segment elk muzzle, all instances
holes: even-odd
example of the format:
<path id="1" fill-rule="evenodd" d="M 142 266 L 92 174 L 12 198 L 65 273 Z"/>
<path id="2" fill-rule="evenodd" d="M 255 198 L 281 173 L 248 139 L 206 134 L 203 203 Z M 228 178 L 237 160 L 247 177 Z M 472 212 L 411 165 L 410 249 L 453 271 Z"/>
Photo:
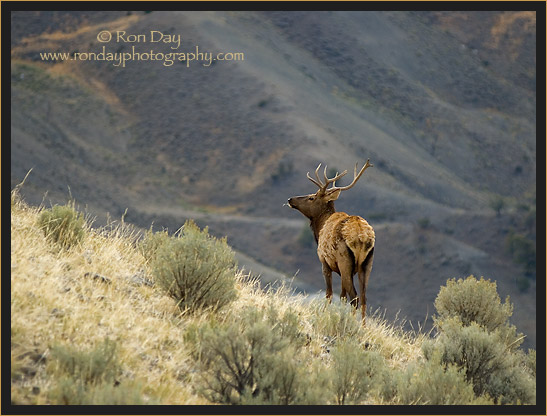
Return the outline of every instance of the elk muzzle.
<path id="1" fill-rule="evenodd" d="M 298 196 L 289 198 L 287 201 L 288 206 L 295 209 L 300 210 L 300 209 L 305 201 L 307 201 L 308 197 L 307 195 L 305 196 Z"/>

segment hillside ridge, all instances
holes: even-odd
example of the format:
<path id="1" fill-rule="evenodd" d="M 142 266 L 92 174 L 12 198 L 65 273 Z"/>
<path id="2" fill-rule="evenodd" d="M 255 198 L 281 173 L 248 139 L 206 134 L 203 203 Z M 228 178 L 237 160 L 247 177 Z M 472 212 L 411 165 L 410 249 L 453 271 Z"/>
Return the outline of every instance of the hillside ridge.
<path id="1" fill-rule="evenodd" d="M 442 364 L 429 354 L 432 348 L 445 348 L 442 326 L 436 336 L 420 327 L 411 331 L 403 329 L 404 321 L 390 321 L 379 311 L 369 311 L 365 327 L 351 305 L 295 293 L 289 282 L 262 290 L 257 279 L 235 269 L 225 276 L 233 280 L 234 291 L 229 303 L 221 308 L 188 309 L 179 307 L 181 302 L 162 284 L 154 256 L 173 255 L 170 243 L 211 244 L 209 252 L 188 256 L 184 265 L 165 258 L 161 263 L 162 268 L 183 266 L 185 270 L 203 271 L 203 265 L 216 266 L 207 259 L 229 248 L 189 222 L 185 224 L 194 234 L 180 234 L 176 237 L 151 232 L 143 236 L 123 220 L 113 221 L 104 227 L 91 226 L 91 218 L 79 216 L 73 203 L 51 208 L 29 206 L 21 198 L 17 188 L 11 195 L 11 405 L 131 405 L 156 404 L 179 405 L 244 404 L 342 404 L 379 405 L 408 404 L 494 404 L 493 398 L 483 391 L 475 392 L 463 373 Z M 500 340 L 512 343 L 503 347 L 500 377 L 510 373 L 519 382 L 518 389 L 511 380 L 496 403 L 515 402 L 535 403 L 535 351 L 521 349 L 522 335 L 503 321 L 502 333 L 481 331 L 491 348 L 501 348 Z M 254 382 L 244 382 L 259 393 L 249 397 L 237 386 L 231 395 L 220 395 L 212 380 L 229 385 L 230 369 L 249 363 L 255 364 L 245 367 L 260 386 L 265 383 L 281 395 L 261 395 Z M 488 293 L 473 290 L 473 298 L 480 298 L 481 308 L 492 308 L 495 316 L 503 312 L 505 321 L 512 311 L 508 299 L 502 304 Z M 302 382 L 285 384 L 274 376 L 276 368 Z M 466 284 L 486 286 L 495 292 L 495 284 L 469 277 Z M 466 330 L 460 325 L 461 336 L 480 327 L 475 322 Z M 348 366 L 365 366 L 355 374 L 344 370 Z M 354 383 L 367 383 L 368 388 L 346 389 Z M 453 280 L 441 288 L 438 299 L 442 299 Z M 419 387 L 424 383 L 431 386 L 431 376 L 438 381 L 433 389 Z M 220 357 L 226 360 L 227 366 L 215 360 Z M 438 313 L 446 313 L 439 302 Z"/>

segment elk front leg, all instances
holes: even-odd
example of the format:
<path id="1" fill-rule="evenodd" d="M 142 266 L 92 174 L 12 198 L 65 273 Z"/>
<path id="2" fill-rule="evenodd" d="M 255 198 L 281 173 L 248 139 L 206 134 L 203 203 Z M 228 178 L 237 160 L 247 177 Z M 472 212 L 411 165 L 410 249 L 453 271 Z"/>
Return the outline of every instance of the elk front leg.
<path id="1" fill-rule="evenodd" d="M 322 270 L 326 285 L 326 297 L 329 301 L 330 302 L 332 298 L 333 293 L 332 288 L 332 271 L 330 267 L 328 266 L 326 262 L 322 261 Z"/>
<path id="2" fill-rule="evenodd" d="M 362 264 L 358 271 L 360 288 L 360 296 L 362 317 L 363 325 L 365 325 L 366 303 L 367 302 L 366 295 L 366 291 L 368 283 L 369 278 L 372 268 L 374 253 L 374 247 L 372 247 L 367 256 L 365 260 Z"/>

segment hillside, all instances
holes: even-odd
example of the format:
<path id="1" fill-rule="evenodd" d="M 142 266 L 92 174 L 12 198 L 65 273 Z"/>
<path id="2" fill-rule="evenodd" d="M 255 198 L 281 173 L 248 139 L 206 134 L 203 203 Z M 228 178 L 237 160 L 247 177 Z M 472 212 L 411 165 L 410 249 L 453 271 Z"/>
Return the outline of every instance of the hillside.
<path id="1" fill-rule="evenodd" d="M 513 321 L 527 336 L 527 345 L 535 346 L 535 197 L 536 159 L 535 124 L 535 12 L 144 12 L 15 12 L 12 16 L 12 114 L 11 171 L 13 187 L 33 168 L 22 192 L 30 204 L 65 202 L 70 194 L 103 224 L 108 213 L 140 227 L 175 230 L 191 217 L 218 237 L 226 235 L 243 260 L 267 281 L 284 274 L 298 288 L 314 294 L 325 287 L 313 245 L 306 243 L 306 219 L 282 205 L 288 197 L 316 191 L 305 175 L 321 162 L 338 171 L 370 158 L 374 166 L 337 204 L 337 209 L 365 217 L 376 229 L 377 245 L 368 298 L 372 309 L 386 310 L 386 317 L 403 316 L 416 325 L 431 316 L 435 296 L 445 279 L 473 274 L 497 280 L 501 296 L 510 295 L 516 307 Z M 146 42 L 97 42 L 97 34 L 103 30 L 149 35 L 151 30 L 182 35 L 181 51 L 244 52 L 244 61 L 213 61 L 208 67 L 194 61 L 176 61 L 170 67 L 154 61 L 130 61 L 122 67 L 106 61 L 44 61 L 40 52 L 99 52 L 104 45 L 111 52 L 172 52 L 171 45 Z M 520 248 L 511 251 L 512 241 L 520 242 Z M 525 262 L 518 258 L 523 246 Z"/>
<path id="2" fill-rule="evenodd" d="M 225 275 L 233 284 L 233 291 L 224 307 L 192 308 L 192 291 L 210 282 L 205 273 L 197 286 L 186 286 L 188 297 L 178 300 L 163 286 L 157 265 L 197 271 L 205 264 L 214 268 L 218 264 L 207 260 L 223 251 L 231 257 L 229 246 L 201 232 L 170 237 L 159 233 L 140 236 L 131 225 L 116 220 L 103 227 L 92 227 L 88 219 L 79 221 L 72 204 L 59 211 L 27 206 L 16 192 L 12 194 L 11 237 L 11 405 L 70 405 L 90 404 L 115 405 L 302 404 L 366 404 L 370 405 L 425 404 L 535 404 L 535 351 L 519 349 L 523 336 L 505 322 L 511 313 L 509 303 L 501 303 L 493 285 L 493 299 L 479 289 L 485 283 L 467 279 L 475 288 L 465 297 L 468 308 L 485 311 L 471 326 L 456 328 L 457 337 L 447 344 L 445 337 L 453 336 L 440 325 L 436 337 L 419 329 L 405 332 L 401 321 L 389 322 L 380 311 L 369 313 L 365 328 L 351 306 L 293 294 L 287 287 L 262 291 L 258 282 L 235 268 Z M 436 351 L 461 340 L 480 349 L 486 336 L 487 360 L 478 355 L 475 362 L 469 349 L 468 363 L 493 366 L 488 378 L 466 381 L 464 372 L 440 363 Z M 203 242 L 213 248 L 192 260 L 181 263 L 156 256 L 173 255 L 172 246 L 157 244 L 162 239 L 164 244 L 177 243 L 190 244 L 196 250 Z M 503 315 L 493 331 L 485 326 Z M 509 377 L 500 391 L 496 383 Z M 479 381 L 486 382 L 487 390 L 479 388 Z M 211 291 L 220 299 L 226 293 Z M 472 337 L 465 335 L 471 330 L 479 333 Z M 439 314 L 447 312 L 439 302 Z M 457 300 L 457 290 L 449 295 Z M 188 307 L 178 307 L 183 299 Z"/>

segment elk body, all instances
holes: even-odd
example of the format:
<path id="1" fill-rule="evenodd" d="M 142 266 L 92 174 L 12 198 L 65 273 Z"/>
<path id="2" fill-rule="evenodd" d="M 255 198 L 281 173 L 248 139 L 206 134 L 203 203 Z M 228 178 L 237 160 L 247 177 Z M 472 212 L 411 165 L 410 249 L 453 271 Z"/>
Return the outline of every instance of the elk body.
<path id="1" fill-rule="evenodd" d="M 354 172 L 354 178 L 351 184 L 343 187 L 337 187 L 334 183 L 348 172 L 337 173 L 333 178 L 328 179 L 326 165 L 324 171 L 324 184 L 318 174 L 321 164 L 316 168 L 314 180 L 308 172 L 307 178 L 320 188 L 316 193 L 302 196 L 293 197 L 288 199 L 288 205 L 299 211 L 310 220 L 310 225 L 317 243 L 317 253 L 322 266 L 322 270 L 326 285 L 326 296 L 329 301 L 332 297 L 332 271 L 337 272 L 341 277 L 342 285 L 340 297 L 348 300 L 357 308 L 360 300 L 362 318 L 364 324 L 366 308 L 366 290 L 373 262 L 375 235 L 373 228 L 361 217 L 335 211 L 334 202 L 339 196 L 341 192 L 354 186 L 365 170 L 373 165 L 368 160 L 358 174 L 356 164 Z M 358 273 L 360 294 L 358 299 L 353 282 L 353 276 Z M 331 188 L 327 189 L 331 183 Z"/>

